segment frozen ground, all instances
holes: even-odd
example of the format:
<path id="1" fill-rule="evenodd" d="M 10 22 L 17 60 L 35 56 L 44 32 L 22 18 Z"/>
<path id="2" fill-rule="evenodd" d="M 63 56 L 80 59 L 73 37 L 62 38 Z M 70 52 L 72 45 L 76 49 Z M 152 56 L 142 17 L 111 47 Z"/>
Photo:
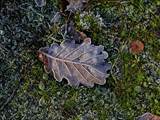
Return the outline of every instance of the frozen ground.
<path id="1" fill-rule="evenodd" d="M 9 0 L 2 0 L 0 3 L 0 120 L 54 120 L 107 120 L 132 120 L 146 112 L 150 112 L 157 115 L 160 115 L 160 65 L 160 52 L 158 52 L 160 48 L 160 4 L 159 0 L 134 0 L 117 2 L 119 1 L 111 1 L 105 2 L 102 0 L 95 0 L 88 5 L 87 10 L 74 15 L 77 30 L 82 31 L 92 38 L 94 44 L 99 45 L 104 45 L 106 50 L 109 54 L 107 61 L 111 62 L 113 66 L 106 84 L 102 86 L 97 85 L 93 88 L 89 88 L 82 86 L 76 88 L 68 86 L 65 80 L 60 83 L 55 81 L 52 75 L 44 73 L 43 64 L 37 59 L 37 51 L 40 47 L 48 45 L 54 42 L 50 37 L 51 36 L 61 41 L 63 40 L 58 28 L 65 24 L 64 18 L 61 18 L 59 22 L 53 28 L 49 25 L 50 21 L 59 10 L 59 3 L 55 0 L 48 0 L 46 6 L 40 8 L 36 6 L 33 0 L 14 0 L 13 2 L 9 2 Z M 134 55 L 129 52 L 130 43 L 135 40 L 139 40 L 143 42 L 145 47 L 143 52 L 137 55 Z"/>

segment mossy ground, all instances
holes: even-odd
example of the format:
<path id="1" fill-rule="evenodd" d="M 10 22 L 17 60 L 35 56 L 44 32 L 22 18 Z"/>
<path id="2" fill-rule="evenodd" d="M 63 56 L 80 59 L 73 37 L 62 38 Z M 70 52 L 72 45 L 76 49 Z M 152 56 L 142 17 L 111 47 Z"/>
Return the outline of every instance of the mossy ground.
<path id="1" fill-rule="evenodd" d="M 20 119 L 27 120 L 59 120 L 57 119 L 90 120 L 94 119 L 101 120 L 133 120 L 138 116 L 146 112 L 150 112 L 154 114 L 160 115 L 160 51 L 160 2 L 155 0 L 154 1 L 146 0 L 136 0 L 117 2 L 119 1 L 110 1 L 106 2 L 93 0 L 87 8 L 85 12 L 76 13 L 75 20 L 77 30 L 82 31 L 92 38 L 94 44 L 99 44 L 104 45 L 106 51 L 108 51 L 109 55 L 108 61 L 111 61 L 113 67 L 106 84 L 102 86 L 96 85 L 92 88 L 87 88 L 83 86 L 76 88 L 68 86 L 66 82 L 64 81 L 60 83 L 55 81 L 52 75 L 44 73 L 43 64 L 37 59 L 37 51 L 40 47 L 49 45 L 54 41 L 48 37 L 51 35 L 58 39 L 62 40 L 62 35 L 57 31 L 58 27 L 64 24 L 63 18 L 52 31 L 48 24 L 53 16 L 59 11 L 58 6 L 58 2 L 54 0 L 48 1 L 46 6 L 42 8 L 38 8 L 32 0 L 17 0 L 13 2 L 5 1 L 1 2 L 0 25 L 0 120 L 16 120 Z M 144 50 L 141 54 L 133 55 L 129 52 L 129 43 L 134 40 L 139 40 L 143 42 L 145 46 Z"/>

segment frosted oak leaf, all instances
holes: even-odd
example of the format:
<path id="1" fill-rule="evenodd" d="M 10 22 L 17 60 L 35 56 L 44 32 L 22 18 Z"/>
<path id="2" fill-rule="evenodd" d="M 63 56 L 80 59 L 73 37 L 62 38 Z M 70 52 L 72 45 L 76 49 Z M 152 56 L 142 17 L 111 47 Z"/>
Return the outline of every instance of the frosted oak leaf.
<path id="1" fill-rule="evenodd" d="M 80 84 L 82 84 L 89 87 L 93 87 L 94 83 L 102 85 L 106 83 L 106 79 L 109 75 L 106 72 L 111 69 L 111 65 L 104 60 L 108 57 L 108 53 L 104 51 L 104 47 L 102 45 L 96 46 L 92 44 L 91 43 L 90 39 L 88 38 L 81 44 L 76 44 L 73 42 L 64 42 L 59 45 L 56 43 L 53 44 L 49 47 L 44 47 L 39 49 L 40 56 L 40 60 L 48 64 L 44 64 L 44 67 L 47 73 L 52 72 L 54 76 L 55 79 L 60 82 L 64 78 L 67 80 L 69 85 L 73 86 L 77 86 Z"/>

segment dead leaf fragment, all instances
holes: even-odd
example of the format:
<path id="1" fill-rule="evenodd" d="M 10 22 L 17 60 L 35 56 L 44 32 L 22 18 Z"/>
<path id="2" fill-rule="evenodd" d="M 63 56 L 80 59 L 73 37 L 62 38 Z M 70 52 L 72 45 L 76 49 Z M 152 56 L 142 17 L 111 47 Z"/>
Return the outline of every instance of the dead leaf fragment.
<path id="1" fill-rule="evenodd" d="M 74 13 L 76 11 L 80 10 L 84 7 L 84 3 L 85 4 L 90 0 L 65 0 L 70 4 L 68 5 L 67 6 L 66 12 L 67 11 L 69 11 Z"/>
<path id="2" fill-rule="evenodd" d="M 38 7 L 42 7 L 46 5 L 46 0 L 35 0 L 35 2 Z"/>
<path id="3" fill-rule="evenodd" d="M 137 119 L 139 120 L 160 120 L 160 116 L 154 115 L 150 113 L 146 113 L 144 114 Z"/>
<path id="4" fill-rule="evenodd" d="M 136 41 L 132 41 L 130 45 L 130 52 L 133 54 L 138 54 L 142 52 L 144 48 L 144 45 L 141 41 L 137 40 Z"/>
<path id="5" fill-rule="evenodd" d="M 108 77 L 108 74 L 106 74 L 107 71 L 111 69 L 111 65 L 105 62 L 105 60 L 108 56 L 107 52 L 103 51 L 104 47 L 100 45 L 101 46 L 97 46 L 90 44 L 92 43 L 87 41 L 88 42 L 85 41 L 81 44 L 76 44 L 72 41 L 73 42 L 66 42 L 62 43 L 59 45 L 55 43 L 50 46 L 52 47 L 47 47 L 41 48 L 40 47 L 39 52 L 44 55 L 42 56 L 47 58 L 48 63 L 49 64 L 44 66 L 46 71 L 49 72 L 53 72 L 54 76 L 54 78 L 58 81 L 62 81 L 63 77 L 64 78 L 68 80 L 68 84 L 72 86 L 78 86 L 80 83 L 87 86 L 92 87 L 94 86 L 94 83 L 102 85 L 106 83 L 106 77 Z"/>

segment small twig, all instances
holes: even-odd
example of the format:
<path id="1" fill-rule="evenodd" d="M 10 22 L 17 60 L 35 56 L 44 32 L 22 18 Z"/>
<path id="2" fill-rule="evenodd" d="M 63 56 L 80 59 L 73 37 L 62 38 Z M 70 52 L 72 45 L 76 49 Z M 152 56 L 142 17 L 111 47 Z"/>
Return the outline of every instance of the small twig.
<path id="1" fill-rule="evenodd" d="M 52 37 L 53 33 L 51 34 L 45 39 L 49 40 L 47 39 L 51 39 L 56 42 L 63 42 L 56 39 L 57 38 Z M 44 38 L 42 38 L 44 39 L 46 38 Z"/>
<path id="2" fill-rule="evenodd" d="M 35 13 L 43 18 L 44 18 L 44 15 L 41 14 L 34 10 L 32 6 L 29 6 L 29 9 L 33 11 Z"/>
<path id="3" fill-rule="evenodd" d="M 57 38 L 51 37 L 49 38 L 53 40 L 56 42 L 62 42 L 62 41 L 55 39 Z"/>

